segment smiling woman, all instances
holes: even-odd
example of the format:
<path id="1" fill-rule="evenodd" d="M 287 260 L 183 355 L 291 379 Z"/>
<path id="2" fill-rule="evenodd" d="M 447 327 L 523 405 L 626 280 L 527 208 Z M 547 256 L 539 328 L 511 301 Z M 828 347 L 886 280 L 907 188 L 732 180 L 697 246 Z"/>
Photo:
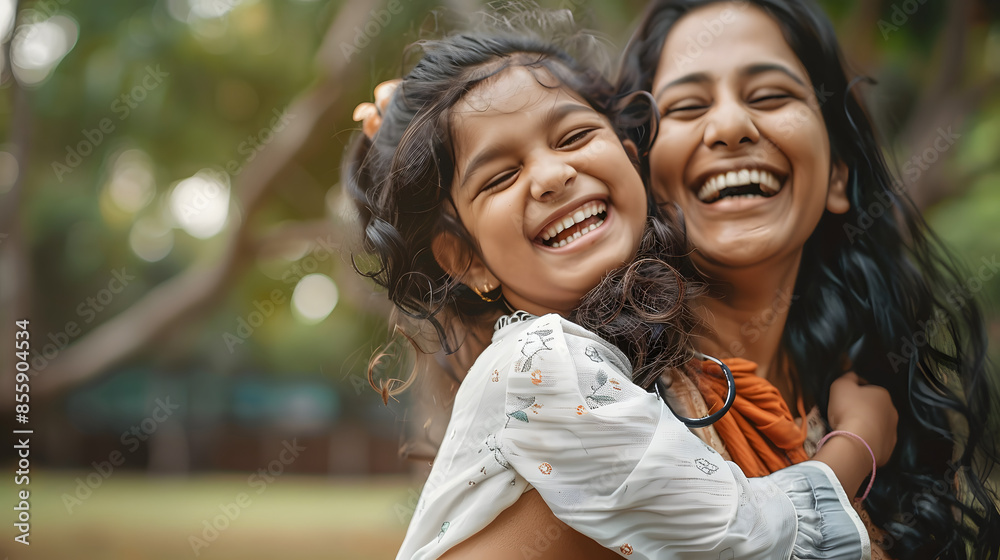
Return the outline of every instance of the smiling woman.
<path id="1" fill-rule="evenodd" d="M 846 172 L 845 164 L 831 165 L 828 135 L 807 71 L 782 36 L 781 29 L 774 20 L 758 9 L 737 10 L 725 2 L 706 7 L 680 20 L 666 39 L 652 88 L 662 115 L 661 132 L 649 157 L 656 195 L 661 202 L 675 202 L 683 211 L 691 244 L 698 249 L 691 258 L 709 278 L 737 269 L 740 274 L 779 274 L 794 277 L 803 245 L 826 210 L 843 214 L 850 207 L 845 194 Z M 721 21 L 726 13 L 726 29 L 700 55 L 693 66 L 678 54 L 701 32 L 707 21 Z"/>
<path id="2" fill-rule="evenodd" d="M 649 6 L 626 52 L 620 84 L 622 91 L 646 90 L 654 93 L 662 113 L 661 133 L 649 155 L 653 191 L 660 202 L 682 212 L 692 252 L 687 277 L 707 282 L 708 294 L 695 307 L 707 326 L 697 339 L 700 350 L 742 361 L 756 387 L 774 391 L 795 436 L 781 445 L 783 465 L 808 457 L 839 412 L 833 402 L 834 380 L 851 369 L 874 387 L 885 387 L 900 410 L 899 445 L 885 469 L 880 468 L 859 508 L 873 523 L 874 554 L 898 558 L 996 558 L 1000 547 L 1000 513 L 986 477 L 997 460 L 996 443 L 988 430 L 997 425 L 1000 396 L 985 357 L 985 331 L 975 302 L 950 300 L 963 279 L 890 173 L 856 86 L 861 80 L 847 74 L 831 24 L 810 0 L 658 0 Z M 739 424 L 718 428 L 725 447 L 747 448 L 749 459 L 766 455 L 745 442 L 780 443 L 768 435 L 774 417 L 761 414 L 763 404 L 737 411 Z M 718 400 L 710 383 L 700 383 L 706 402 Z M 775 300 L 788 301 L 787 312 L 775 313 Z M 877 220 L 864 212 L 874 205 L 881 209 Z M 843 437 L 826 444 L 859 445 Z M 758 462 L 737 460 L 746 470 Z"/>

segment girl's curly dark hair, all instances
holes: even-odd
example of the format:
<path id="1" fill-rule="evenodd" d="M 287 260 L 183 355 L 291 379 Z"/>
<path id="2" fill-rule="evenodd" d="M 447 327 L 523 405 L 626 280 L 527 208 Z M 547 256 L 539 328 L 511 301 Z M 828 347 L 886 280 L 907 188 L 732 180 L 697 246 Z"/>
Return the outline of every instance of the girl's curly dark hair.
<path id="1" fill-rule="evenodd" d="M 690 304 L 701 292 L 700 283 L 686 281 L 677 268 L 682 255 L 677 251 L 684 246 L 682 231 L 673 221 L 651 216 L 648 221 L 637 255 L 632 262 L 608 273 L 599 285 L 587 294 L 571 317 L 573 321 L 596 333 L 617 347 L 632 361 L 632 380 L 649 391 L 664 369 L 684 366 L 693 356 L 689 337 L 697 325 Z"/>

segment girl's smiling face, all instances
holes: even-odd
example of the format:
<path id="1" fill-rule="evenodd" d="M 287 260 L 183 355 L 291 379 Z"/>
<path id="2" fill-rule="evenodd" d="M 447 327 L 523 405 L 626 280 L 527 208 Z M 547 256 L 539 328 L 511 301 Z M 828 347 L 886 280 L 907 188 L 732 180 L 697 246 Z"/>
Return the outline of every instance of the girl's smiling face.
<path id="1" fill-rule="evenodd" d="M 691 11 L 676 23 L 665 41 L 653 83 L 653 93 L 662 116 L 660 133 L 649 155 L 653 192 L 659 201 L 677 203 L 683 211 L 690 243 L 698 250 L 691 255 L 699 267 L 711 276 L 716 272 L 797 258 L 825 210 L 841 214 L 850 208 L 845 193 L 847 167 L 831 163 L 829 139 L 816 94 L 804 67 L 787 43 L 777 22 L 757 7 L 722 2 Z"/>
<path id="2" fill-rule="evenodd" d="M 568 315 L 607 272 L 627 262 L 635 255 L 645 226 L 647 211 L 645 190 L 639 175 L 607 118 L 566 88 L 541 85 L 538 80 L 554 81 L 545 71 L 513 66 L 479 85 L 450 111 L 455 169 L 452 195 L 460 220 L 477 244 L 478 255 L 463 254 L 456 242 L 435 243 L 435 254 L 444 269 L 472 288 L 502 286 L 503 295 L 512 306 L 536 314 L 552 312 Z"/>

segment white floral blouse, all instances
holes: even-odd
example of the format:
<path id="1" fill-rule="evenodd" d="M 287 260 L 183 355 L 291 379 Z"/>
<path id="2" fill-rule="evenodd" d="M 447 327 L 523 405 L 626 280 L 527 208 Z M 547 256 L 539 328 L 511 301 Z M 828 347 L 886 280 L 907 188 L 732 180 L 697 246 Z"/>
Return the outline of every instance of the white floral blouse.
<path id="1" fill-rule="evenodd" d="M 481 530 L 529 489 L 535 488 L 556 516 L 576 530 L 625 557 L 648 559 L 691 559 L 870 558 L 870 538 L 832 471 L 823 462 L 807 461 L 760 478 L 747 479 L 734 463 L 728 462 L 689 431 L 659 398 L 630 382 L 631 364 L 617 348 L 558 315 L 534 316 L 521 311 L 498 320 L 492 343 L 480 356 L 460 386 L 449 426 L 398 554 L 397 559 L 433 559 Z"/>

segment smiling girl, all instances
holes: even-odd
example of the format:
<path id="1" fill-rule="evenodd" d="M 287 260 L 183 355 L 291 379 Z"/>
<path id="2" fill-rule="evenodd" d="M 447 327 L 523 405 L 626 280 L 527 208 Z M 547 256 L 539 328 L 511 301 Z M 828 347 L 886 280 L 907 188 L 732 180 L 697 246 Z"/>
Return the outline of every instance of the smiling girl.
<path id="1" fill-rule="evenodd" d="M 834 391 L 830 409 L 842 412 L 842 428 L 868 432 L 873 451 L 823 449 L 816 459 L 752 480 L 689 432 L 657 395 L 632 381 L 650 382 L 656 372 L 689 359 L 685 284 L 663 257 L 677 252 L 680 238 L 649 202 L 636 162 L 653 137 L 655 116 L 642 111 L 644 97 L 617 99 L 600 75 L 577 64 L 560 50 L 534 37 L 501 35 L 459 35 L 423 45 L 426 54 L 402 82 L 378 116 L 382 126 L 367 126 L 349 154 L 344 180 L 358 205 L 366 248 L 379 262 L 367 275 L 380 284 L 400 311 L 433 323 L 442 340 L 471 322 L 496 319 L 492 343 L 479 357 L 459 387 L 449 425 L 397 558 L 510 558 L 512 554 L 551 558 L 622 556 L 640 558 L 868 558 L 870 542 L 843 489 L 853 493 L 863 477 L 826 466 L 844 453 L 860 465 L 887 458 L 894 445 L 895 413 L 885 391 L 842 379 Z M 627 303 L 613 313 L 657 318 L 642 350 L 627 356 L 600 336 L 569 320 L 592 289 L 610 282 L 625 292 Z M 553 542 L 562 533 L 576 531 L 587 538 Z M 538 514 L 539 497 L 558 520 Z"/>
<path id="2" fill-rule="evenodd" d="M 662 115 L 661 132 L 647 158 L 656 199 L 681 210 L 692 252 L 687 277 L 707 282 L 709 289 L 696 308 L 711 328 L 700 334 L 696 347 L 711 354 L 745 358 L 746 371 L 773 384 L 787 409 L 800 411 L 803 430 L 813 423 L 813 433 L 786 441 L 784 465 L 794 462 L 823 434 L 822 419 L 832 381 L 848 369 L 889 390 L 900 412 L 899 446 L 886 469 L 881 468 L 863 508 L 881 529 L 881 545 L 896 558 L 996 558 L 1000 547 L 1000 519 L 996 497 L 985 482 L 997 456 L 990 428 L 997 426 L 997 389 L 985 362 L 985 335 L 980 313 L 973 302 L 945 300 L 962 278 L 890 174 L 868 118 L 846 73 L 831 24 L 815 5 L 805 0 L 664 0 L 650 5 L 625 55 L 622 89 L 652 91 Z M 742 425 L 723 425 L 742 413 L 734 406 L 734 414 L 717 425 L 726 447 L 742 448 L 747 437 L 758 437 L 764 426 L 749 419 L 754 407 L 747 408 Z M 758 473 L 756 457 L 734 458 L 748 472 Z M 879 208 L 881 217 L 863 227 L 866 210 Z M 717 390 L 703 384 L 707 401 L 717 402 Z M 814 403 L 819 409 L 804 418 Z"/>

